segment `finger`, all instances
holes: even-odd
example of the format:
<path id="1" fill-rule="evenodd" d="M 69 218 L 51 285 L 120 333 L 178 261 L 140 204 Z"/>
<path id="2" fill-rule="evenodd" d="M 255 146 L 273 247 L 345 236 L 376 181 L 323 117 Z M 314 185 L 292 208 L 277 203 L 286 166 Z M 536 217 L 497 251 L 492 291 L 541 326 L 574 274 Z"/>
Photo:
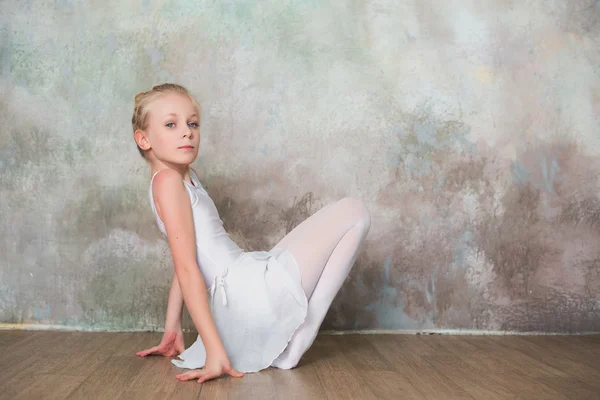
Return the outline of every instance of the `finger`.
<path id="1" fill-rule="evenodd" d="M 178 354 L 180 354 L 184 352 L 185 348 L 184 344 L 180 344 L 182 345 L 178 346 L 177 350 Z"/>
<path id="2" fill-rule="evenodd" d="M 243 372 L 240 372 L 232 368 L 228 373 L 230 375 L 237 378 L 245 376 Z"/>
<path id="3" fill-rule="evenodd" d="M 154 346 L 156 347 L 152 347 L 152 348 L 137 352 L 136 355 L 143 357 L 149 354 L 151 354 L 159 350 L 159 346 Z"/>
<path id="4" fill-rule="evenodd" d="M 200 370 L 192 370 L 194 371 L 189 371 L 185 373 L 177 375 L 176 377 L 177 379 L 185 381 L 198 378 L 204 374 L 204 371 Z"/>
<path id="5" fill-rule="evenodd" d="M 213 373 L 208 372 L 199 377 L 198 382 L 199 384 L 207 381 L 218 377 L 220 375 Z"/>
<path id="6" fill-rule="evenodd" d="M 176 378 L 179 379 L 187 380 L 197 378 L 198 376 L 199 371 L 193 370 L 195 371 L 190 371 L 180 374 L 176 375 Z"/>

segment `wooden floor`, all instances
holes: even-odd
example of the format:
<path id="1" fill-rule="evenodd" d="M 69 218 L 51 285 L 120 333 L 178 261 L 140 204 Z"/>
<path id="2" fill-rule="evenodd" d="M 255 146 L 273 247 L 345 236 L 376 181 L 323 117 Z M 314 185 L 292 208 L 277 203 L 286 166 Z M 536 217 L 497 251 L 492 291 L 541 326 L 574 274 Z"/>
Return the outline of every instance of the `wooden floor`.
<path id="1" fill-rule="evenodd" d="M 223 378 L 200 385 L 195 382 L 180 382 L 174 377 L 180 371 L 164 357 L 138 358 L 134 352 L 159 343 L 161 333 L 111 333 L 0 331 L 0 399 L 281 399 L 530 399 L 600 399 L 600 336 L 460 336 L 426 335 L 321 335 L 296 369 L 287 371 L 270 368 L 258 373 L 248 374 L 241 379 Z M 195 338 L 189 334 L 185 339 L 188 346 Z"/>

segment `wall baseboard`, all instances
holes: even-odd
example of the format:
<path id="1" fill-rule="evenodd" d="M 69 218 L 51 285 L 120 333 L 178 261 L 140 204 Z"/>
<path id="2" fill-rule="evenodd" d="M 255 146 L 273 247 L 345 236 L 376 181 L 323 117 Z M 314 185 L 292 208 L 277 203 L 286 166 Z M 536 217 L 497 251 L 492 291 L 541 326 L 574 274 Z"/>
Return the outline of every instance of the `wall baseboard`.
<path id="1" fill-rule="evenodd" d="M 475 336 L 479 335 L 514 336 L 556 335 L 591 335 L 600 334 L 600 332 L 555 332 L 521 331 L 509 331 L 487 330 L 471 330 L 449 329 L 408 330 L 402 329 L 395 330 L 383 329 L 374 329 L 372 330 L 336 331 L 326 330 L 320 332 L 320 334 L 334 335 L 355 334 L 395 334 L 418 335 L 470 335 Z"/>
<path id="2" fill-rule="evenodd" d="M 324 335 L 368 334 L 394 334 L 417 335 L 504 335 L 524 336 L 545 335 L 587 335 L 600 334 L 600 332 L 563 332 L 509 331 L 485 330 L 436 329 L 418 330 L 392 329 L 373 329 L 371 330 L 351 330 L 343 331 L 323 330 L 318 333 Z M 55 331 L 63 331 L 67 332 L 71 331 L 92 332 L 163 332 L 164 328 L 148 329 L 119 329 L 117 330 L 104 328 L 82 327 L 65 326 L 61 325 L 35 324 L 18 324 L 0 323 L 0 331 L 5 330 Z M 188 329 L 184 329 L 184 332 L 193 332 L 193 330 Z"/>

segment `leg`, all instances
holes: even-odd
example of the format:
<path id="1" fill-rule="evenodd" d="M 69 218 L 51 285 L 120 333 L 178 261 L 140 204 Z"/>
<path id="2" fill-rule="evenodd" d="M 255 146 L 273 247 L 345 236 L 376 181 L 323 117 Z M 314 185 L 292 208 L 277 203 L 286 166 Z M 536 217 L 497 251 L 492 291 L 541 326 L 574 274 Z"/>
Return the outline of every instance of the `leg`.
<path id="1" fill-rule="evenodd" d="M 295 367 L 304 353 L 312 344 L 331 304 L 345 280 L 355 261 L 360 247 L 370 227 L 370 216 L 361 201 L 351 198 L 345 198 L 323 208 L 303 222 L 285 237 L 276 246 L 287 250 L 295 257 L 301 273 L 302 285 L 309 299 L 307 320 L 298 328 L 284 352 L 273 362 L 273 366 L 287 369 Z"/>

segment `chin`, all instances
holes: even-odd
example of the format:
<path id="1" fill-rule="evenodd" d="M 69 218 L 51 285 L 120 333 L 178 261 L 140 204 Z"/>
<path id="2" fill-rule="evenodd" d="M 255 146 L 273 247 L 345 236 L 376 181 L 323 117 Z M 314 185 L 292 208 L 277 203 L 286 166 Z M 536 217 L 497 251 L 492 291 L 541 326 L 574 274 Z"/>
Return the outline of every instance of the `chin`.
<path id="1" fill-rule="evenodd" d="M 185 165 L 190 165 L 195 161 L 197 157 L 195 156 L 191 157 L 187 157 L 183 159 L 179 160 L 178 164 Z"/>
<path id="2" fill-rule="evenodd" d="M 160 161 L 167 164 L 183 166 L 187 166 L 191 164 L 196 160 L 197 156 L 197 154 L 187 154 L 183 155 L 179 154 L 177 155 L 172 156 L 174 157 L 169 157 L 159 158 Z"/>

